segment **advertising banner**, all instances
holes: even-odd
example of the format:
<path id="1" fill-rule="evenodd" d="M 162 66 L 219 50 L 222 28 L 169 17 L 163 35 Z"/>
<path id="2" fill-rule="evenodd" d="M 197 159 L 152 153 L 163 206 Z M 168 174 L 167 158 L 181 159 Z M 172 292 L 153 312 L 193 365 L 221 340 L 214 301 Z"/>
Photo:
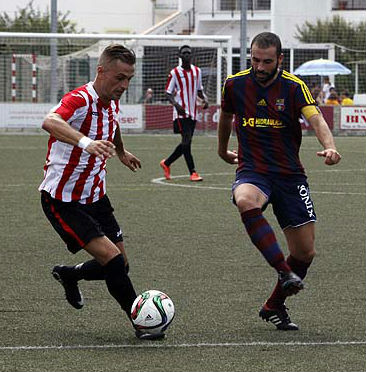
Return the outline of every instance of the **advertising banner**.
<path id="1" fill-rule="evenodd" d="M 341 118 L 340 129 L 345 130 L 366 130 L 366 107 L 342 107 L 341 110 Z"/>
<path id="2" fill-rule="evenodd" d="M 143 119 L 143 105 L 120 105 L 120 112 L 118 117 L 120 125 L 122 131 L 125 129 L 132 129 L 140 131 L 144 130 Z"/>
<path id="3" fill-rule="evenodd" d="M 144 128 L 148 130 L 157 129 L 173 129 L 173 107 L 170 105 L 146 105 L 145 110 L 145 114 L 146 128 Z M 198 107 L 197 112 L 197 121 L 196 130 L 216 130 L 219 116 L 219 105 L 211 105 L 208 109 L 204 110 L 200 107 Z"/>
<path id="4" fill-rule="evenodd" d="M 15 129 L 20 128 L 41 128 L 42 123 L 45 117 L 54 105 L 49 103 L 45 104 L 29 103 L 0 103 L 0 127 L 3 128 Z"/>
<path id="5" fill-rule="evenodd" d="M 45 117 L 48 113 L 55 105 L 48 103 L 0 103 L 0 128 L 16 129 L 21 128 L 40 128 Z M 118 118 L 120 123 L 121 129 L 135 129 L 141 131 L 143 130 L 143 116 L 142 105 L 121 105 L 121 110 Z"/>

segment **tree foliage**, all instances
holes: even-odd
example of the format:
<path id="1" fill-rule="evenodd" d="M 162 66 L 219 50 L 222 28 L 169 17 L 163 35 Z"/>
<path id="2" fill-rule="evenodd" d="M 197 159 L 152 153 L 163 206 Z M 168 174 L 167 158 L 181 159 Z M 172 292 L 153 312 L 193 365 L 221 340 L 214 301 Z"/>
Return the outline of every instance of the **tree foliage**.
<path id="1" fill-rule="evenodd" d="M 365 50 L 366 42 L 366 21 L 355 24 L 347 21 L 343 18 L 339 16 L 335 16 L 331 19 L 323 20 L 318 19 L 314 25 L 307 21 L 302 27 L 297 26 L 297 34 L 294 36 L 300 41 L 306 43 L 333 43 L 352 49 L 361 49 Z"/>
<path id="2" fill-rule="evenodd" d="M 33 5 L 33 0 L 30 0 L 28 4 L 23 8 L 18 8 L 13 18 L 5 12 L 0 12 L 0 32 L 37 32 L 46 33 L 50 32 L 51 22 L 51 18 L 49 9 L 43 12 L 38 9 L 35 9 Z M 70 12 L 63 13 L 58 11 L 57 19 L 58 23 L 57 28 L 59 33 L 76 33 L 83 32 L 83 30 L 78 31 L 76 23 L 68 19 Z"/>
<path id="3" fill-rule="evenodd" d="M 348 66 L 351 70 L 355 70 L 355 62 L 359 60 L 359 83 L 361 91 L 366 91 L 366 70 L 364 62 L 366 61 L 366 20 L 357 24 L 350 22 L 339 16 L 335 16 L 331 19 L 321 20 L 319 19 L 313 24 L 307 21 L 301 27 L 297 26 L 297 32 L 294 37 L 303 43 L 333 43 L 336 45 L 335 52 L 335 59 L 339 62 Z M 354 88 L 353 80 L 350 81 L 350 76 L 336 76 L 337 85 L 342 86 L 349 86 L 352 91 Z"/>
<path id="4" fill-rule="evenodd" d="M 0 12 L 0 32 L 25 33 L 51 33 L 51 15 L 48 7 L 45 12 L 37 9 L 33 5 L 34 1 L 30 0 L 24 8 L 18 8 L 13 17 L 5 12 Z M 41 39 L 37 38 L 29 39 L 25 39 L 10 37 L 2 37 L 0 41 L 0 55 L 23 54 L 32 54 L 50 56 L 50 43 L 49 39 Z M 69 12 L 63 13 L 59 11 L 57 15 L 57 32 L 61 34 L 82 33 L 84 29 L 78 30 L 75 22 L 69 19 Z M 57 42 L 59 56 L 77 51 L 90 45 L 90 41 L 81 40 L 80 42 L 71 42 L 67 39 L 62 39 Z"/>

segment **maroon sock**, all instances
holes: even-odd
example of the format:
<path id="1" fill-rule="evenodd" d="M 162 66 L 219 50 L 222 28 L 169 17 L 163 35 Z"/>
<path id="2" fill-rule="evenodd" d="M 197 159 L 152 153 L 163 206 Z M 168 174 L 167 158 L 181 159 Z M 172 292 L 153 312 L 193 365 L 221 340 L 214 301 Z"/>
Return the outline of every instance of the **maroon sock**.
<path id="1" fill-rule="evenodd" d="M 279 282 L 278 281 L 271 295 L 267 301 L 265 305 L 271 309 L 275 309 L 280 307 L 284 304 L 286 297 Z M 308 263 L 296 259 L 291 255 L 287 257 L 287 262 L 291 268 L 292 271 L 296 274 L 302 279 L 304 279 L 307 273 L 307 271 L 312 262 Z"/>
<path id="2" fill-rule="evenodd" d="M 269 264 L 277 270 L 277 272 L 282 271 L 287 272 L 292 271 L 285 260 L 283 253 L 278 243 L 275 235 L 270 225 L 263 215 L 260 207 L 243 212 L 241 215 L 242 221 L 252 242 L 258 249 Z"/>

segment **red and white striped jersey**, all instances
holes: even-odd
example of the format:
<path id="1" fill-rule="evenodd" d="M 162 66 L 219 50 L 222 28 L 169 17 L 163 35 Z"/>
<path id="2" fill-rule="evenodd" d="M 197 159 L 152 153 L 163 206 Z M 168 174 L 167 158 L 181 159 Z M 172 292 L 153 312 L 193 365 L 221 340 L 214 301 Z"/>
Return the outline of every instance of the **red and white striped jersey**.
<path id="1" fill-rule="evenodd" d="M 173 111 L 173 120 L 177 118 L 190 118 L 196 121 L 197 97 L 197 93 L 200 89 L 203 91 L 201 70 L 198 66 L 191 65 L 190 71 L 183 69 L 182 66 L 178 66 L 171 70 L 168 79 L 165 90 L 168 93 L 175 95 L 175 99 L 184 109 L 186 113 L 185 115 L 179 115 L 175 109 Z"/>
<path id="2" fill-rule="evenodd" d="M 51 135 L 48 142 L 48 148 L 44 170 L 44 178 L 38 190 L 45 190 L 54 198 L 65 202 L 76 201 L 85 204 L 96 202 L 106 194 L 105 178 L 106 174 L 106 159 L 102 160 L 80 148 L 57 140 Z M 75 129 L 93 140 L 104 140 L 113 141 L 117 125 L 117 116 L 119 112 L 119 101 L 111 101 L 108 107 L 103 104 L 93 87 L 93 82 L 89 83 L 66 94 L 57 105 L 51 111 L 58 114 Z"/>

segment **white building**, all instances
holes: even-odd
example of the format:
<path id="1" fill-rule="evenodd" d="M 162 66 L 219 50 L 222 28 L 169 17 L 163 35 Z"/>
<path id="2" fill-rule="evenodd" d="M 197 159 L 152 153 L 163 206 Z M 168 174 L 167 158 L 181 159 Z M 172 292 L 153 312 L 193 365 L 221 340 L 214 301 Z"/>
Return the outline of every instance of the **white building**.
<path id="1" fill-rule="evenodd" d="M 179 34 L 183 33 L 233 35 L 233 47 L 238 47 L 240 43 L 240 5 L 243 0 L 140 0 L 134 1 L 122 0 L 105 0 L 101 1 L 79 0 L 57 0 L 57 9 L 63 13 L 70 12 L 68 18 L 76 22 L 78 28 L 82 28 L 88 33 L 123 33 Z M 297 25 L 302 25 L 305 21 L 314 22 L 317 18 L 325 19 L 337 14 L 352 22 L 364 21 L 366 17 L 366 0 L 247 0 L 248 5 L 247 18 L 247 29 L 248 43 L 256 33 L 267 30 L 279 34 L 285 46 L 292 45 L 296 41 L 294 37 Z M 19 8 L 24 8 L 30 0 L 15 0 L 10 2 L 3 1 L 2 11 L 6 12 L 12 17 Z M 43 12 L 51 6 L 51 0 L 37 0 L 33 2 L 33 7 Z"/>
<path id="2" fill-rule="evenodd" d="M 276 32 L 280 37 L 285 47 L 290 47 L 298 42 L 295 38 L 296 26 L 302 26 L 306 21 L 313 23 L 318 19 L 332 18 L 336 14 L 351 22 L 360 22 L 366 20 L 366 0 L 247 0 L 248 5 L 247 18 L 247 42 L 249 43 L 255 34 L 264 31 Z M 183 33 L 233 35 L 233 47 L 240 47 L 240 8 L 241 0 L 154 0 L 154 13 L 160 15 L 155 19 L 161 19 L 160 13 L 164 7 L 172 9 L 170 15 L 145 33 L 162 34 L 179 34 Z"/>
<path id="3" fill-rule="evenodd" d="M 83 29 L 87 33 L 115 33 L 134 34 L 143 32 L 154 24 L 159 22 L 177 9 L 178 1 L 168 2 L 161 5 L 154 1 L 148 0 L 138 0 L 134 1 L 122 0 L 105 0 L 101 1 L 81 0 L 56 0 L 57 10 L 63 14 L 69 13 L 67 19 L 75 22 L 78 29 Z M 29 5 L 29 0 L 17 0 L 9 1 L 1 0 L 1 12 L 6 12 L 12 19 L 20 9 L 24 9 Z M 53 0 L 33 0 L 33 8 L 40 11 L 42 14 L 51 8 Z M 154 4 L 160 10 L 153 12 Z"/>

